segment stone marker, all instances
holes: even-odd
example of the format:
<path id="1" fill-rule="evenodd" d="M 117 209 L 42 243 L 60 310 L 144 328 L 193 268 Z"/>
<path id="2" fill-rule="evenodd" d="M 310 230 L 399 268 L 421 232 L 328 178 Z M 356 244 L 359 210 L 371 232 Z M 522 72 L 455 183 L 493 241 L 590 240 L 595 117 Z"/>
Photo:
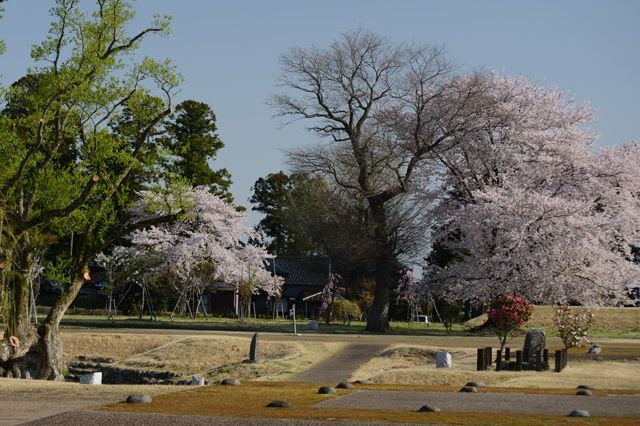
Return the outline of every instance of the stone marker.
<path id="1" fill-rule="evenodd" d="M 439 412 L 442 410 L 438 407 L 429 405 L 424 405 L 417 411 L 422 412 Z"/>
<path id="2" fill-rule="evenodd" d="M 274 400 L 276 401 L 272 401 L 267 404 L 266 407 L 275 408 L 289 408 L 290 406 L 288 402 L 279 400 Z"/>
<path id="3" fill-rule="evenodd" d="M 365 379 L 362 379 L 354 381 L 354 384 L 362 385 L 366 385 L 371 384 L 370 380 Z"/>
<path id="4" fill-rule="evenodd" d="M 335 387 L 337 388 L 344 389 L 348 389 L 353 388 L 353 385 L 351 383 L 345 382 L 341 382 Z"/>
<path id="5" fill-rule="evenodd" d="M 544 329 L 534 329 L 536 330 L 531 330 L 526 333 L 524 345 L 523 352 L 526 358 L 525 360 L 531 360 L 531 355 L 536 353 L 537 351 L 541 351 L 545 349 L 546 345 L 546 335 Z"/>
<path id="6" fill-rule="evenodd" d="M 588 353 L 591 354 L 596 355 L 600 354 L 602 349 L 600 345 L 595 344 L 589 348 Z"/>
<path id="7" fill-rule="evenodd" d="M 318 391 L 319 394 L 334 394 L 336 393 L 336 389 L 334 387 L 328 386 L 322 386 L 324 387 L 320 387 Z"/>
<path id="8" fill-rule="evenodd" d="M 134 395 L 129 395 L 126 400 L 127 403 L 151 403 L 152 399 L 150 395 L 146 394 L 132 394 Z"/>
<path id="9" fill-rule="evenodd" d="M 258 333 L 255 333 L 252 338 L 250 346 L 249 361 L 251 363 L 255 363 L 260 362 L 259 343 L 259 337 Z"/>
<path id="10" fill-rule="evenodd" d="M 80 384 L 101 385 L 102 383 L 102 372 L 94 372 L 96 373 L 85 374 L 80 376 L 79 378 L 79 382 Z"/>
<path id="11" fill-rule="evenodd" d="M 576 395 L 583 396 L 592 396 L 592 392 L 589 390 L 585 389 L 581 389 L 576 392 Z"/>
<path id="12" fill-rule="evenodd" d="M 574 410 L 567 416 L 572 417 L 588 417 L 590 416 L 587 410 Z"/>
<path id="13" fill-rule="evenodd" d="M 449 352 L 443 351 L 438 351 L 435 353 L 436 357 L 436 368 L 451 368 L 452 364 L 452 360 L 451 355 Z"/>
<path id="14" fill-rule="evenodd" d="M 460 389 L 460 392 L 474 393 L 478 392 L 476 387 L 472 386 L 464 386 L 464 387 Z"/>
<path id="15" fill-rule="evenodd" d="M 484 382 L 480 381 L 470 381 L 464 386 L 477 387 L 486 387 L 486 385 Z"/>
<path id="16" fill-rule="evenodd" d="M 202 377 L 195 375 L 191 377 L 190 385 L 197 386 L 204 386 L 205 384 L 205 379 Z"/>
<path id="17" fill-rule="evenodd" d="M 226 378 L 228 379 L 223 379 L 221 382 L 222 385 L 237 386 L 241 384 L 239 380 L 234 378 Z"/>
<path id="18" fill-rule="evenodd" d="M 318 330 L 319 328 L 319 324 L 317 320 L 311 320 L 308 324 L 307 329 L 310 330 Z"/>

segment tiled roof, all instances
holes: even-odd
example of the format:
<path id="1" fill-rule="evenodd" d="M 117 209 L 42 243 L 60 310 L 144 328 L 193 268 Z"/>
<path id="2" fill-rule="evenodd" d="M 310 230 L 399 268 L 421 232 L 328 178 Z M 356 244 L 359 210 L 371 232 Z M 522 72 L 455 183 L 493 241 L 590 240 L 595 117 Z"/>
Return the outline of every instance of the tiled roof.
<path id="1" fill-rule="evenodd" d="M 267 261 L 267 271 L 274 271 L 274 261 L 276 274 L 283 277 L 285 281 L 284 286 L 324 287 L 327 283 L 329 271 L 329 259 L 324 257 L 314 256 L 281 256 Z"/>

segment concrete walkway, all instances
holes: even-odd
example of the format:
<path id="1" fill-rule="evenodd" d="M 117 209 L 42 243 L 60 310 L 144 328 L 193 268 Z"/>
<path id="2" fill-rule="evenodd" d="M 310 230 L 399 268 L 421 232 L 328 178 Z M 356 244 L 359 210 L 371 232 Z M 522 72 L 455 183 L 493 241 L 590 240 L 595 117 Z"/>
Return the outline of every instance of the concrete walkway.
<path id="1" fill-rule="evenodd" d="M 324 421 L 299 419 L 291 420 L 285 419 L 218 417 L 151 414 L 139 414 L 115 412 L 73 411 L 50 417 L 41 419 L 28 423 L 29 426 L 52 426 L 56 425 L 63 426 L 127 426 L 131 425 L 142 426 L 206 426 L 210 425 L 223 426 L 235 426 L 239 425 L 248 426 L 363 426 L 367 425 L 376 426 L 390 425 L 399 426 L 399 423 L 378 422 L 374 420 L 367 422 L 344 421 L 328 420 Z M 411 424 L 403 424 L 407 426 L 420 426 Z"/>
<path id="2" fill-rule="evenodd" d="M 356 370 L 388 346 L 385 344 L 363 343 L 365 344 L 355 343 L 347 346 L 335 355 L 312 367 L 308 370 L 294 377 L 292 380 L 304 382 L 334 382 L 347 381 Z"/>
<path id="3" fill-rule="evenodd" d="M 381 410 L 416 410 L 426 404 L 438 406 L 443 412 L 479 412 L 566 415 L 573 410 L 579 409 L 588 411 L 590 415 L 599 416 L 640 416 L 640 396 L 585 396 L 506 393 L 419 392 L 415 391 L 375 391 L 365 390 L 346 395 L 342 397 L 321 402 L 315 407 L 324 408 L 370 409 Z"/>

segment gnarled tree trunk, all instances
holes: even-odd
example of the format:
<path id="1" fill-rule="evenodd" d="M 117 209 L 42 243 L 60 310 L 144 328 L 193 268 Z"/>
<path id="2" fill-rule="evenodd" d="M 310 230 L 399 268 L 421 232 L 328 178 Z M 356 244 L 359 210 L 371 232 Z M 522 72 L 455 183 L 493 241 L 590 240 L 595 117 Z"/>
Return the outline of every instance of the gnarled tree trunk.
<path id="1" fill-rule="evenodd" d="M 84 282 L 83 275 L 88 266 L 84 265 L 74 277 L 68 289 L 56 302 L 44 322 L 40 324 L 30 324 L 28 313 L 29 291 L 25 275 L 18 272 L 5 272 L 5 319 L 7 326 L 0 347 L 0 367 L 5 377 L 38 379 L 47 380 L 62 380 L 64 371 L 63 344 L 59 331 L 59 324 L 64 314 L 77 295 Z"/>

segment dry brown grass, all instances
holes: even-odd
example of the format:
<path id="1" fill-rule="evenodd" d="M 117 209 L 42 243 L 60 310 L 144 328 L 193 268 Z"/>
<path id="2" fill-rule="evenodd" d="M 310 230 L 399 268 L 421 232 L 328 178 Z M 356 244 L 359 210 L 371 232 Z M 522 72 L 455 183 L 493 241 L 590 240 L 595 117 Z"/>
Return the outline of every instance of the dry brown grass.
<path id="1" fill-rule="evenodd" d="M 79 356 L 95 356 L 112 358 L 116 360 L 121 360 L 142 352 L 146 351 L 178 339 L 174 336 L 145 334 L 115 334 L 67 333 L 63 332 L 62 335 L 64 347 L 64 358 L 68 360 L 77 358 Z"/>
<path id="2" fill-rule="evenodd" d="M 608 330 L 612 329 L 625 330 L 640 330 L 640 308 L 625 308 L 602 307 L 598 308 L 590 308 L 594 313 L 592 330 Z M 525 326 L 528 328 L 553 327 L 553 322 L 555 311 L 555 306 L 535 306 L 531 318 Z M 470 326 L 477 326 L 483 324 L 486 320 L 486 315 L 481 315 L 465 323 Z"/>
<path id="3" fill-rule="evenodd" d="M 115 364 L 122 367 L 149 370 L 170 371 L 184 375 L 201 374 L 214 381 L 231 376 L 243 379 L 264 378 L 274 380 L 285 378 L 302 371 L 314 364 L 323 360 L 337 352 L 345 344 L 335 343 L 301 343 L 293 341 L 272 342 L 263 340 L 260 344 L 261 363 L 255 364 L 242 363 L 249 356 L 250 338 L 245 336 L 187 336 L 130 357 Z"/>
<path id="4" fill-rule="evenodd" d="M 508 371 L 476 371 L 476 348 L 457 349 L 452 351 L 453 367 L 449 369 L 437 369 L 431 355 L 438 348 L 425 346 L 421 347 L 396 345 L 379 356 L 375 357 L 352 374 L 352 379 L 369 379 L 375 383 L 384 384 L 463 386 L 467 381 L 476 380 L 484 381 L 488 386 L 517 387 L 564 388 L 574 388 L 581 384 L 589 384 L 598 388 L 634 390 L 640 392 L 640 363 L 636 361 L 601 361 L 585 358 L 573 361 L 571 355 L 568 367 L 560 373 L 527 371 L 520 372 Z M 640 350 L 640 341 L 634 348 L 625 348 L 628 354 L 638 354 Z M 421 357 L 415 356 L 422 353 Z"/>
<path id="5" fill-rule="evenodd" d="M 520 425 L 549 424 L 558 425 L 573 424 L 606 425 L 615 424 L 621 426 L 637 424 L 637 419 L 625 417 L 606 418 L 602 417 L 593 417 L 586 419 L 576 419 L 563 416 L 503 414 L 497 413 L 421 413 L 413 411 L 388 411 L 316 408 L 315 404 L 324 400 L 348 394 L 351 390 L 339 390 L 335 396 L 317 394 L 317 385 L 306 383 L 251 382 L 238 387 L 214 386 L 173 394 L 157 396 L 151 404 L 112 404 L 103 409 L 111 411 L 122 411 L 142 413 L 157 413 L 214 416 L 232 416 L 237 417 L 335 420 L 341 421 L 348 420 L 370 422 L 374 419 L 379 422 L 471 425 Z M 265 407 L 268 402 L 276 399 L 289 401 L 291 409 L 271 409 Z"/>

